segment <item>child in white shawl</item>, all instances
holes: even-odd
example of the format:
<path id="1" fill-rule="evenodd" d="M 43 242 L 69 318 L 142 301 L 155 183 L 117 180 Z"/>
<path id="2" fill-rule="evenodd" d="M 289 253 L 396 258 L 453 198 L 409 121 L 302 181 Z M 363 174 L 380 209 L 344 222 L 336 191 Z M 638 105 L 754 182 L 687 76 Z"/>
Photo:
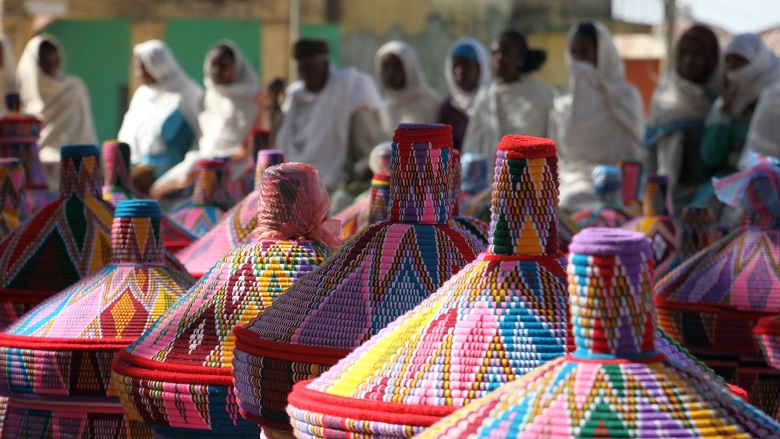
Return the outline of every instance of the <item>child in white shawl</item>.
<path id="1" fill-rule="evenodd" d="M 17 73 L 20 91 L 21 111 L 43 120 L 43 126 L 38 141 L 40 148 L 40 157 L 50 189 L 56 191 L 59 187 L 59 172 L 60 150 L 63 145 L 76 144 L 95 144 L 97 140 L 88 91 L 81 79 L 62 73 L 65 62 L 64 52 L 58 41 L 51 35 L 43 34 L 33 37 L 27 44 L 20 58 Z"/>
<path id="2" fill-rule="evenodd" d="M 134 46 L 134 71 L 143 83 L 135 92 L 117 137 L 120 141 L 128 143 L 131 147 L 131 159 L 133 166 L 133 183 L 135 188 L 145 193 L 155 179 L 183 159 L 186 152 L 195 146 L 200 134 L 198 118 L 202 108 L 203 90 L 183 72 L 166 44 L 158 40 L 151 40 Z"/>
<path id="3" fill-rule="evenodd" d="M 643 160 L 643 137 L 644 121 L 641 97 L 637 88 L 625 80 L 623 63 L 606 27 L 597 22 L 582 22 L 571 29 L 568 39 L 568 50 L 564 56 L 570 72 L 570 87 L 565 94 L 556 98 L 554 108 L 550 115 L 550 136 L 557 140 L 560 184 L 560 209 L 572 213 L 589 207 L 596 201 L 591 176 L 594 168 L 599 165 L 616 165 L 621 160 Z"/>
<path id="4" fill-rule="evenodd" d="M 436 122 L 441 99 L 438 93 L 430 87 L 416 52 L 413 47 L 403 41 L 390 41 L 382 46 L 376 53 L 375 62 L 376 73 L 378 77 L 384 97 L 383 106 L 380 115 L 381 127 L 386 139 L 390 139 L 399 123 L 432 123 Z"/>
<path id="5" fill-rule="evenodd" d="M 700 185 L 705 182 L 699 152 L 704 130 L 704 122 L 717 93 L 719 57 L 719 45 L 716 35 L 706 26 L 694 25 L 682 34 L 676 45 L 675 68 L 655 90 L 652 98 L 645 136 L 645 146 L 649 149 L 648 166 L 649 174 L 668 175 L 670 191 L 674 196 L 674 205 L 680 208 L 691 202 Z"/>
<path id="6" fill-rule="evenodd" d="M 256 99 L 259 89 L 256 75 L 238 47 L 231 41 L 224 40 L 217 43 L 208 51 L 204 63 L 204 84 L 206 89 L 203 110 L 197 118 L 202 134 L 198 142 L 198 149 L 188 152 L 182 162 L 176 165 L 157 180 L 150 190 L 151 196 L 157 198 L 172 190 L 183 188 L 193 181 L 195 170 L 198 160 L 220 158 L 230 159 L 233 163 L 230 176 L 235 180 L 241 179 L 247 171 L 250 161 L 245 146 L 248 133 L 257 120 L 259 109 Z"/>

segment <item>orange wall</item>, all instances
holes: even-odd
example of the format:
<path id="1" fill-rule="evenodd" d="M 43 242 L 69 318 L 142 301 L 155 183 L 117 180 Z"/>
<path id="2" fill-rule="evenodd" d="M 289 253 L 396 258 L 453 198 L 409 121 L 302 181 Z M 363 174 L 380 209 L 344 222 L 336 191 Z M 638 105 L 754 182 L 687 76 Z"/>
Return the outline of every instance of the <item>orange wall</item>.
<path id="1" fill-rule="evenodd" d="M 626 79 L 638 87 L 643 99 L 645 112 L 647 115 L 652 94 L 660 78 L 660 59 L 625 59 Z"/>

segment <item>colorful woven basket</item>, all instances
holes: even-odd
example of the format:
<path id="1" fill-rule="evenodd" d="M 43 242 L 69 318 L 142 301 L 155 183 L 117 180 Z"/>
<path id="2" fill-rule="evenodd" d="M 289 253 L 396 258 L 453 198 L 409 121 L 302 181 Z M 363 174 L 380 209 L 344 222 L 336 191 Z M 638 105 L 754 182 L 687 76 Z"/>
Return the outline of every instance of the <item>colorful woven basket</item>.
<path id="1" fill-rule="evenodd" d="M 342 230 L 340 236 L 342 240 L 346 241 L 368 225 L 387 219 L 387 207 L 389 200 L 389 173 L 374 174 L 371 183 L 371 187 L 369 191 L 369 197 L 359 200 L 333 217 L 340 221 Z"/>
<path id="2" fill-rule="evenodd" d="M 150 437 L 152 431 L 126 421 L 115 389 L 110 382 L 112 360 L 117 352 L 133 342 L 191 286 L 192 279 L 165 266 L 160 231 L 161 210 L 155 201 L 147 200 L 122 201 L 116 210 L 111 232 L 111 263 L 35 307 L 0 334 L 0 392 L 9 397 L 4 427 L 4 437 L 42 438 L 46 437 L 135 438 Z"/>
<path id="3" fill-rule="evenodd" d="M 670 271 L 676 268 L 683 262 L 702 250 L 713 244 L 717 239 L 716 221 L 714 213 L 708 207 L 691 205 L 683 207 L 680 217 L 680 225 L 682 233 L 681 238 L 681 248 L 670 268 Z"/>
<path id="4" fill-rule="evenodd" d="M 656 300 L 659 326 L 728 381 L 745 389 L 750 397 L 750 402 L 780 420 L 780 372 L 769 367 L 762 359 L 758 343 L 763 342 L 768 346 L 764 337 L 754 338 L 752 330 L 761 317 L 773 317 L 780 312 L 780 274 L 777 269 L 777 263 L 780 259 L 780 226 L 777 214 L 770 214 L 766 204 L 772 200 L 767 196 L 759 196 L 766 191 L 754 190 L 769 181 L 773 192 L 780 190 L 780 169 L 771 165 L 761 168 L 755 168 L 730 177 L 730 181 L 739 186 L 739 195 L 731 199 L 732 205 L 746 208 L 746 225 L 691 257 L 659 282 L 656 287 Z M 720 199 L 724 192 L 734 191 L 732 183 L 725 186 L 715 184 Z M 771 321 L 756 326 L 758 332 L 770 333 Z M 753 224 L 775 224 L 774 229 L 768 229 Z"/>
<path id="5" fill-rule="evenodd" d="M 590 228 L 577 235 L 571 245 L 568 270 L 572 329 L 576 350 L 571 354 L 548 363 L 459 411 L 421 434 L 420 438 L 454 437 L 573 438 L 762 438 L 780 436 L 780 426 L 755 408 L 741 401 L 721 384 L 700 373 L 680 367 L 655 350 L 655 311 L 652 305 L 652 251 L 643 234 L 615 229 Z"/>
<path id="6" fill-rule="evenodd" d="M 259 200 L 259 184 L 262 174 L 267 168 L 283 163 L 284 159 L 283 152 L 276 150 L 260 150 L 257 157 L 257 166 L 254 179 L 256 183 L 255 190 L 245 197 L 229 210 L 215 226 L 194 243 L 177 253 L 177 257 L 194 277 L 200 278 L 226 254 L 231 250 L 240 245 L 248 243 L 251 238 L 250 234 L 257 224 L 257 207 Z"/>
<path id="7" fill-rule="evenodd" d="M 258 226 L 251 241 L 230 251 L 178 302 L 136 342 L 120 353 L 113 365 L 116 386 L 130 418 L 151 425 L 159 437 L 199 438 L 204 437 L 258 437 L 258 426 L 240 417 L 234 391 L 231 365 L 235 340 L 230 330 L 235 326 L 245 323 L 265 309 L 297 280 L 320 264 L 331 252 L 324 244 L 310 240 L 307 236 L 323 236 L 325 242 L 337 241 L 338 224 L 325 219 L 328 209 L 327 192 L 320 182 L 313 167 L 298 163 L 287 163 L 268 169 L 262 177 L 258 213 Z M 300 225 L 296 232 L 286 231 L 282 228 L 301 217 L 303 211 L 317 214 L 310 217 L 308 226 Z M 319 234 L 327 226 L 327 236 Z"/>
<path id="8" fill-rule="evenodd" d="M 242 415 L 262 425 L 267 435 L 274 436 L 291 431 L 285 409 L 288 394 L 294 383 L 316 377 L 398 317 L 424 300 L 454 274 L 477 256 L 482 247 L 472 236 L 449 224 L 452 200 L 448 175 L 452 141 L 451 128 L 446 125 L 401 124 L 395 132 L 390 177 L 389 219 L 366 227 L 343 246 L 328 261 L 296 284 L 269 308 L 248 324 L 234 329 L 237 339 L 234 357 L 234 377 Z"/>
<path id="9" fill-rule="evenodd" d="M 601 165 L 594 169 L 592 176 L 594 191 L 597 197 L 597 203 L 593 208 L 587 209 L 574 214 L 572 218 L 580 229 L 591 227 L 606 227 L 610 228 L 621 227 L 634 217 L 623 208 L 623 193 L 622 174 L 619 166 Z"/>
<path id="10" fill-rule="evenodd" d="M 643 163 L 636 161 L 619 161 L 618 166 L 621 171 L 623 191 L 623 205 L 626 210 L 632 217 L 636 217 L 642 215 L 642 193 L 643 183 L 645 179 L 644 174 L 645 173 Z"/>
<path id="11" fill-rule="evenodd" d="M 170 211 L 170 218 L 199 238 L 203 236 L 219 222 L 227 210 L 231 208 L 234 203 L 226 189 L 229 169 L 227 162 L 220 160 L 200 160 L 197 165 L 197 174 L 192 198 L 179 204 Z"/>
<path id="12" fill-rule="evenodd" d="M 25 176 L 23 164 L 18 159 L 12 158 L 0 158 L 0 241 L 3 239 L 27 217 L 26 211 L 27 207 L 25 193 Z"/>
<path id="13" fill-rule="evenodd" d="M 505 136 L 498 146 L 494 176 L 490 247 L 413 310 L 405 314 L 314 381 L 297 385 L 289 397 L 291 422 L 298 437 L 318 436 L 323 437 L 369 434 L 390 437 L 408 437 L 458 408 L 541 365 L 565 354 L 572 346 L 567 334 L 568 308 L 564 269 L 558 260 L 560 256 L 557 239 L 558 179 L 555 146 L 551 140 L 524 136 Z"/>
<path id="14" fill-rule="evenodd" d="M 479 228 L 481 229 L 490 222 L 492 197 L 492 188 L 488 188 L 467 200 L 465 205 L 462 206 L 461 211 L 462 218 L 473 218 L 480 221 Z M 558 242 L 561 250 L 565 253 L 571 239 L 580 229 L 577 225 L 565 212 L 559 211 L 558 214 L 559 218 L 557 227 L 558 229 Z"/>
<path id="15" fill-rule="evenodd" d="M 41 163 L 39 159 L 37 140 L 40 133 L 42 122 L 34 117 L 19 114 L 20 103 L 18 93 L 7 93 L 5 99 L 9 114 L 0 118 L 0 157 L 7 158 L 16 158 L 20 160 L 24 167 L 26 179 L 26 192 L 27 214 L 33 214 L 47 204 L 59 198 L 49 190 Z"/>
<path id="16" fill-rule="evenodd" d="M 626 229 L 643 233 L 650 239 L 655 263 L 655 273 L 659 279 L 669 271 L 681 247 L 682 232 L 672 216 L 673 212 L 670 195 L 668 189 L 668 177 L 659 175 L 649 175 L 645 183 L 642 216 L 636 218 L 623 226 Z"/>
<path id="17" fill-rule="evenodd" d="M 102 155 L 104 175 L 103 194 L 103 199 L 116 206 L 122 201 L 126 200 L 147 198 L 143 194 L 133 189 L 130 174 L 130 147 L 125 143 L 114 140 L 104 141 L 102 148 Z M 161 220 L 162 233 L 165 249 L 175 253 L 193 243 L 197 239 L 194 235 L 164 215 Z"/>
<path id="18" fill-rule="evenodd" d="M 111 256 L 110 231 L 114 208 L 102 199 L 101 189 L 102 179 L 97 147 L 91 145 L 63 146 L 61 162 L 61 198 L 45 206 L 9 234 L 0 244 L 0 300 L 4 305 L 4 311 L 0 316 L 0 328 L 5 327 L 33 305 L 59 292 L 109 263 Z"/>

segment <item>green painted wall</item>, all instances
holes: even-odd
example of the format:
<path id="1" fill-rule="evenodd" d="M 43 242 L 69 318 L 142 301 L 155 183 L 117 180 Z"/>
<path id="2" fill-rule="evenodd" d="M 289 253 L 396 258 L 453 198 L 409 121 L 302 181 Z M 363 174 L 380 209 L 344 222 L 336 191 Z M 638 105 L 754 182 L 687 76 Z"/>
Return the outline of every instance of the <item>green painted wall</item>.
<path id="1" fill-rule="evenodd" d="M 42 32 L 53 34 L 61 43 L 65 53 L 65 72 L 82 78 L 88 89 L 91 100 L 91 105 L 99 141 L 116 137 L 127 105 L 127 89 L 130 76 L 131 49 L 130 44 L 130 24 L 128 20 L 118 19 L 106 20 L 64 20 L 55 22 L 47 26 Z"/>
<path id="2" fill-rule="evenodd" d="M 302 38 L 315 39 L 320 39 L 324 40 L 329 44 L 330 50 L 329 58 L 332 64 L 339 67 L 340 63 L 341 29 L 339 25 L 329 24 L 314 24 L 304 23 L 300 25 L 299 33 Z"/>
<path id="3" fill-rule="evenodd" d="M 211 46 L 219 40 L 228 39 L 237 44 L 250 64 L 254 67 L 255 71 L 259 74 L 261 66 L 260 50 L 261 44 L 261 23 L 257 20 L 170 20 L 166 22 L 165 35 L 165 40 L 172 50 L 183 69 L 197 82 L 202 85 L 203 75 L 203 65 L 206 53 Z"/>

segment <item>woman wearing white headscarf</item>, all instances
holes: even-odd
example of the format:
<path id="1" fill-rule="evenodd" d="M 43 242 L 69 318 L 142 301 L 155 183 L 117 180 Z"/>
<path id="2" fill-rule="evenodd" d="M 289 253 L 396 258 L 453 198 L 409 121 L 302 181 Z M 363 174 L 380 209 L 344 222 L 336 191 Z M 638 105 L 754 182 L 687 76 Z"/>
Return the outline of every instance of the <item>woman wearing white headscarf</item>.
<path id="1" fill-rule="evenodd" d="M 453 137 L 453 147 L 460 152 L 475 97 L 480 87 L 489 83 L 491 76 L 490 56 L 485 46 L 478 40 L 471 38 L 464 38 L 457 41 L 450 47 L 445 62 L 444 74 L 449 91 L 449 95 L 440 106 L 438 122 L 452 125 Z"/>
<path id="2" fill-rule="evenodd" d="M 259 89 L 256 75 L 237 46 L 232 41 L 222 40 L 211 47 L 204 61 L 204 84 L 206 89 L 203 110 L 197 118 L 202 134 L 198 142 L 198 149 L 188 152 L 183 161 L 168 171 L 155 182 L 150 192 L 155 198 L 170 190 L 183 188 L 192 181 L 198 159 L 226 158 L 231 159 L 234 165 L 231 170 L 231 177 L 238 180 L 246 173 L 249 160 L 244 147 L 249 130 L 253 127 L 258 117 L 259 109 L 256 99 Z"/>
<path id="3" fill-rule="evenodd" d="M 720 80 L 719 69 L 719 45 L 716 35 L 706 26 L 694 25 L 682 34 L 676 45 L 675 68 L 656 89 L 652 97 L 644 140 L 649 152 L 648 163 L 648 173 L 668 176 L 675 207 L 682 207 L 691 202 L 694 195 L 706 180 L 703 175 L 699 151 L 703 136 L 705 119 L 717 95 L 717 85 Z"/>
<path id="4" fill-rule="evenodd" d="M 738 170 L 740 159 L 746 151 L 743 151 L 749 128 L 758 99 L 762 91 L 780 78 L 780 61 L 776 55 L 764 45 L 760 38 L 754 34 L 741 34 L 734 37 L 724 50 L 724 61 L 725 69 L 721 93 L 713 105 L 706 122 L 705 133 L 700 151 L 700 155 L 708 176 L 728 174 Z"/>
<path id="5" fill-rule="evenodd" d="M 186 152 L 196 145 L 200 134 L 198 118 L 202 108 L 203 90 L 183 72 L 166 44 L 158 40 L 151 40 L 134 46 L 134 72 L 141 80 L 142 84 L 135 92 L 118 134 L 118 139 L 131 145 L 131 158 L 133 166 L 134 182 L 135 188 L 145 193 L 154 180 L 183 159 Z"/>
<path id="6" fill-rule="evenodd" d="M 376 53 L 375 62 L 376 71 L 384 96 L 383 107 L 380 114 L 382 130 L 387 139 L 391 138 L 398 124 L 410 122 L 417 123 L 432 123 L 436 121 L 438 114 L 438 109 L 441 99 L 437 92 L 429 86 L 426 76 L 419 61 L 417 54 L 413 47 L 401 41 L 390 41 L 382 46 Z"/>
<path id="7" fill-rule="evenodd" d="M 570 88 L 564 95 L 557 97 L 550 115 L 550 136 L 556 140 L 559 160 L 560 192 L 560 208 L 573 213 L 589 207 L 596 200 L 593 190 L 591 175 L 597 165 L 616 165 L 619 160 L 641 160 L 643 156 L 643 141 L 642 136 L 644 125 L 641 96 L 636 88 L 625 80 L 623 63 L 607 29 L 601 23 L 587 21 L 574 26 L 569 33 L 568 50 L 564 56 L 570 72 Z"/>
<path id="8" fill-rule="evenodd" d="M 59 186 L 59 172 L 60 150 L 63 145 L 74 144 L 95 144 L 97 140 L 90 104 L 89 94 L 81 79 L 62 73 L 65 62 L 64 52 L 58 41 L 51 35 L 44 34 L 33 37 L 27 44 L 21 56 L 17 71 L 22 112 L 38 118 L 44 122 L 38 141 L 40 148 L 40 159 L 44 167 L 50 188 L 55 191 Z"/>
<path id="9" fill-rule="evenodd" d="M 4 97 L 6 93 L 11 92 L 17 89 L 15 72 L 16 66 L 13 48 L 10 42 L 6 36 L 0 33 L 0 97 Z M 3 103 L 3 108 L 5 108 Z"/>

